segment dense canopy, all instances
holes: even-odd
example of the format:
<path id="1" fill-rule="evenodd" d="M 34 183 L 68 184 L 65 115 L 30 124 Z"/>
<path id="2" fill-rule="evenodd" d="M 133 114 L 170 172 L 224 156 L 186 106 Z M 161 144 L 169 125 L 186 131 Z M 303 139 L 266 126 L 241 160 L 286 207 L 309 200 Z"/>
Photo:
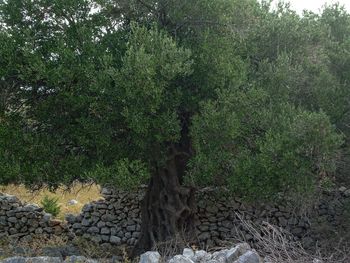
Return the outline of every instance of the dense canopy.
<path id="1" fill-rule="evenodd" d="M 61 184 L 68 185 L 75 181 L 95 181 L 129 189 L 150 182 L 148 199 L 143 204 L 148 207 L 158 199 L 167 200 L 176 192 L 181 198 L 192 193 L 184 190 L 207 186 L 225 186 L 235 194 L 249 198 L 272 198 L 281 192 L 287 194 L 305 192 L 330 181 L 346 179 L 346 159 L 349 154 L 350 116 L 350 15 L 339 5 L 327 6 L 320 15 L 305 11 L 301 17 L 282 3 L 273 11 L 268 1 L 244 0 L 69 0 L 8 0 L 0 2 L 0 184 L 23 183 L 33 187 L 45 184 L 55 187 Z M 163 232 L 158 229 L 149 235 L 145 246 L 174 234 L 174 229 L 188 223 L 191 213 L 185 200 L 180 219 Z M 156 224 L 145 219 L 150 211 L 146 209 L 143 214 L 143 223 Z M 158 203 L 160 209 L 169 204 Z"/>

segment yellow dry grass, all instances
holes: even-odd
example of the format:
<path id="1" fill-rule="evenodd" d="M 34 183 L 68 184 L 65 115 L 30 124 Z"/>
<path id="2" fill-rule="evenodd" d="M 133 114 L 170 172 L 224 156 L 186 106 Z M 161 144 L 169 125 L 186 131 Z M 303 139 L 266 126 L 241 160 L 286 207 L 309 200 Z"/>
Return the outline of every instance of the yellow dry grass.
<path id="1" fill-rule="evenodd" d="M 83 185 L 79 183 L 75 183 L 68 191 L 64 187 L 58 189 L 54 193 L 45 188 L 34 192 L 27 189 L 22 185 L 16 185 L 0 186 L 0 192 L 5 193 L 16 196 L 22 201 L 28 203 L 34 203 L 39 205 L 45 196 L 54 197 L 58 198 L 58 202 L 61 208 L 60 214 L 56 217 L 63 219 L 65 214 L 69 213 L 76 214 L 80 213 L 81 210 L 84 205 L 85 204 L 90 202 L 101 198 L 100 192 L 100 188 L 97 184 L 89 185 Z M 69 205 L 68 201 L 75 199 L 78 203 L 74 205 Z"/>

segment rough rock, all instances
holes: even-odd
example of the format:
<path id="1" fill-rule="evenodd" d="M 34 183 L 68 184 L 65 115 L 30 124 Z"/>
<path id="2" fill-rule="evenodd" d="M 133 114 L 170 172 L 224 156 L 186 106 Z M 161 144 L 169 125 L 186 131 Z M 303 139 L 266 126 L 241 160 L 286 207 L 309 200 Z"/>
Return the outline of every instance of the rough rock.
<path id="1" fill-rule="evenodd" d="M 117 244 L 118 246 L 121 242 L 121 238 L 117 236 L 111 236 L 110 238 L 110 242 L 113 244 Z"/>
<path id="2" fill-rule="evenodd" d="M 193 250 L 189 248 L 184 248 L 183 252 L 183 256 L 188 257 L 186 258 L 193 259 L 195 255 L 195 254 Z"/>
<path id="3" fill-rule="evenodd" d="M 226 263 L 227 254 L 228 250 L 227 249 L 223 249 L 225 250 L 214 252 L 212 255 L 212 260 L 214 260 L 219 263 Z"/>
<path id="4" fill-rule="evenodd" d="M 247 252 L 240 256 L 234 263 L 258 263 L 260 262 L 260 258 L 258 254 L 256 252 L 252 251 L 247 251 Z"/>
<path id="5" fill-rule="evenodd" d="M 226 256 L 226 262 L 228 263 L 232 263 L 235 261 L 242 255 L 251 249 L 250 245 L 246 243 L 241 243 L 239 244 L 227 251 Z"/>
<path id="6" fill-rule="evenodd" d="M 61 263 L 62 261 L 60 258 L 56 257 L 34 257 L 30 258 L 20 257 L 11 257 L 13 258 L 9 258 L 2 260 L 2 263 Z"/>
<path id="7" fill-rule="evenodd" d="M 71 206 L 79 204 L 78 203 L 78 201 L 73 199 L 71 200 L 70 200 L 66 203 Z"/>
<path id="8" fill-rule="evenodd" d="M 64 261 L 64 263 L 79 263 L 77 262 L 82 263 L 100 263 L 97 260 L 89 259 L 85 257 L 81 256 L 73 256 L 66 258 Z"/>
<path id="9" fill-rule="evenodd" d="M 195 253 L 193 257 L 192 258 L 193 261 L 197 263 L 208 262 L 212 257 L 213 256 L 209 253 L 203 250 L 198 250 L 200 251 L 195 251 Z"/>
<path id="10" fill-rule="evenodd" d="M 177 255 L 168 261 L 170 262 L 168 263 L 194 263 L 194 261 L 193 261 L 189 258 L 183 255 Z"/>
<path id="11" fill-rule="evenodd" d="M 2 260 L 1 262 L 4 263 L 26 263 L 26 258 L 22 257 L 10 257 L 12 258 L 7 258 Z"/>
<path id="12" fill-rule="evenodd" d="M 160 254 L 158 252 L 154 251 L 150 251 L 145 253 L 140 256 L 140 260 L 139 263 L 159 263 L 161 258 Z"/>

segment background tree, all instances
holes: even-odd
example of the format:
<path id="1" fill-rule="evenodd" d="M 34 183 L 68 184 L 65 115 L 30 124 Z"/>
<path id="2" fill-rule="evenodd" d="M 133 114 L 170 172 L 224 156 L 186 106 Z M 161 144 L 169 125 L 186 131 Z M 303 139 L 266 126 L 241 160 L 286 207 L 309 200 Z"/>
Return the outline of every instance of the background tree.
<path id="1" fill-rule="evenodd" d="M 316 188 L 324 180 L 334 175 L 338 164 L 339 151 L 346 133 L 349 108 L 349 90 L 346 73 L 349 56 L 347 50 L 348 14 L 338 6 L 327 7 L 321 15 L 306 13 L 301 17 L 281 3 L 277 10 L 271 10 L 268 2 L 229 0 L 212 1 L 208 0 L 135 0 L 129 1 L 95 0 L 49 1 L 10 0 L 0 3 L 1 106 L 0 121 L 0 183 L 24 182 L 31 187 L 68 185 L 77 180 L 92 180 L 105 184 L 129 188 L 148 182 L 148 188 L 142 204 L 142 220 L 141 235 L 134 250 L 134 255 L 150 249 L 158 242 L 168 240 L 185 231 L 189 237 L 194 237 L 195 205 L 194 193 L 197 186 L 227 186 L 233 193 L 248 198 L 273 198 L 278 194 L 304 193 Z M 343 24 L 340 31 L 336 26 L 337 22 Z"/>

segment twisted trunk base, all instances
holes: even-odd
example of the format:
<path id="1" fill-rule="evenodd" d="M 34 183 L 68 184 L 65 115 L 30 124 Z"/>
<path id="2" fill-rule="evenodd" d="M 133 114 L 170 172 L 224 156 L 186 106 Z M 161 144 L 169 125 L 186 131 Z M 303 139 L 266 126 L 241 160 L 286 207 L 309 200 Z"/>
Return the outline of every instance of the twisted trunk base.
<path id="1" fill-rule="evenodd" d="M 141 213 L 142 218 L 141 229 L 141 233 L 138 241 L 133 250 L 132 255 L 134 257 L 152 249 L 162 243 L 166 243 L 179 237 L 188 242 L 194 241 L 195 235 L 195 206 L 194 189 L 181 186 L 179 174 L 181 170 L 175 159 L 167 162 L 166 168 L 157 169 L 152 177 L 142 204 Z"/>

